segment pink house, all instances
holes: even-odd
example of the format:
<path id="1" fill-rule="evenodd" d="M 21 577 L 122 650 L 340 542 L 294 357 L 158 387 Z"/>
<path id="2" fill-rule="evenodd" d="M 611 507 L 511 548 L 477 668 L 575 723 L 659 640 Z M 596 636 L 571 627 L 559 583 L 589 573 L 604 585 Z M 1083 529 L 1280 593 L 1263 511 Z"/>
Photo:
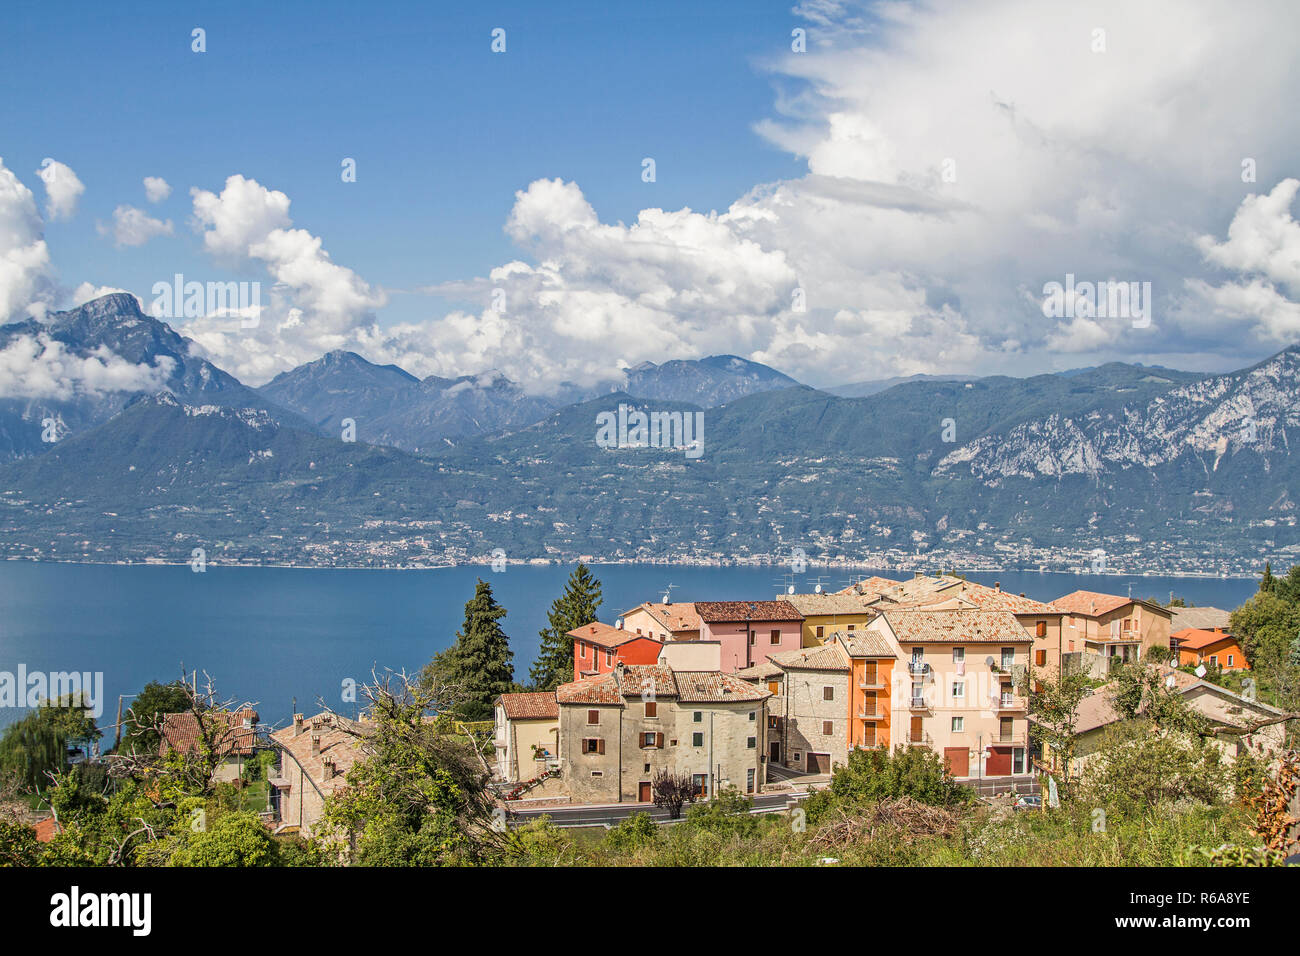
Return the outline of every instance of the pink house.
<path id="1" fill-rule="evenodd" d="M 783 600 L 766 601 L 739 601 L 695 602 L 695 608 L 701 622 L 700 641 L 719 641 L 721 648 L 721 671 L 727 674 L 765 662 L 770 654 L 799 649 L 802 643 L 803 617 L 792 604 Z"/>

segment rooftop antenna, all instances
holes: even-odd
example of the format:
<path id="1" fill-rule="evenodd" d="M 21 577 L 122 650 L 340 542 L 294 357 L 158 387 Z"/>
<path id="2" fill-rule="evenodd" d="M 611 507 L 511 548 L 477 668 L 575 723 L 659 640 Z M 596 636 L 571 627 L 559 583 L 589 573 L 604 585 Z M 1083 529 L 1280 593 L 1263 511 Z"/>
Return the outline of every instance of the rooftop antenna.
<path id="1" fill-rule="evenodd" d="M 671 595 L 672 590 L 678 586 L 670 582 L 666 587 L 661 604 L 670 605 L 672 604 Z"/>
<path id="2" fill-rule="evenodd" d="M 823 592 L 824 588 L 823 578 L 820 576 L 815 579 L 813 592 L 816 594 L 820 594 Z"/>
<path id="3" fill-rule="evenodd" d="M 789 571 L 777 579 L 776 583 L 781 591 L 789 595 L 796 593 L 795 578 L 793 571 Z"/>

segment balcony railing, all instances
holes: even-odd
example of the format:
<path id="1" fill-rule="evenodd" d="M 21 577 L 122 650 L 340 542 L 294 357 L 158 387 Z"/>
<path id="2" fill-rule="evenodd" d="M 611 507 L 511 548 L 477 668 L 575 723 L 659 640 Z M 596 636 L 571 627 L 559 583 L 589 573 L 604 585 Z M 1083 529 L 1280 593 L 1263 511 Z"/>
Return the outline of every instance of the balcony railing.
<path id="1" fill-rule="evenodd" d="M 859 720 L 874 721 L 884 719 L 885 716 L 882 712 L 876 711 L 869 712 L 861 711 L 856 715 Z"/>
<path id="2" fill-rule="evenodd" d="M 878 678 L 874 681 L 860 680 L 857 685 L 860 689 L 867 690 L 879 690 L 884 689 L 887 685 L 880 679 Z"/>
<path id="3" fill-rule="evenodd" d="M 1003 694 L 993 702 L 993 708 L 995 711 L 1008 712 L 1013 712 L 1024 711 L 1027 706 L 1027 700 L 1023 697 Z"/>
<path id="4" fill-rule="evenodd" d="M 988 746 L 997 746 L 1001 747 L 1006 746 L 1022 747 L 1026 746 L 1026 736 L 1023 732 L 1016 734 L 994 734 L 988 741 Z"/>
<path id="5" fill-rule="evenodd" d="M 914 660 L 908 661 L 908 672 L 911 674 L 927 674 L 931 672 L 931 668 L 929 664 L 922 661 Z"/>
<path id="6" fill-rule="evenodd" d="M 913 710 L 927 710 L 931 709 L 929 704 L 923 696 L 913 696 L 910 698 L 909 707 Z"/>

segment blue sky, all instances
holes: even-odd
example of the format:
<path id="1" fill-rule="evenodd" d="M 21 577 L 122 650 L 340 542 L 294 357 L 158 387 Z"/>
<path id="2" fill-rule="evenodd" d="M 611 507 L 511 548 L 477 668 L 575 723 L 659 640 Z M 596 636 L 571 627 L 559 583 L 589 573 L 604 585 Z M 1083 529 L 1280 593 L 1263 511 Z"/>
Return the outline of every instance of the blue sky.
<path id="1" fill-rule="evenodd" d="M 760 72 L 761 60 L 785 48 L 795 24 L 788 3 L 748 0 L 707 5 L 682 1 L 632 6 L 584 1 L 543 12 L 538 3 L 283 3 L 132 4 L 129 18 L 110 5 L 20 2 L 11 12 L 18 24 L 0 43 L 0 125 L 6 164 L 25 175 L 50 155 L 74 168 L 88 188 L 76 221 L 53 224 L 46 233 L 56 260 L 78 263 L 78 277 L 146 292 L 160 273 L 158 248 L 115 249 L 95 233 L 90 219 L 107 220 L 119 201 L 141 202 L 141 176 L 162 176 L 176 191 L 153 214 L 185 219 L 190 184 L 212 189 L 236 171 L 291 195 L 295 222 L 326 238 L 331 255 L 377 283 L 399 290 L 483 273 L 515 252 L 501 230 L 517 191 L 541 176 L 577 180 L 604 220 L 631 220 L 644 206 L 724 208 L 754 184 L 802 172 L 803 162 L 763 142 L 750 127 L 771 111 L 773 80 Z M 171 244 L 163 271 L 202 272 L 198 243 L 181 228 L 190 248 Z M 397 297 L 385 312 L 389 321 L 430 307 Z M 207 53 L 192 53 L 190 33 L 198 25 L 207 31 Z M 340 182 L 342 158 L 357 159 L 357 183 Z M 506 54 L 491 53 L 491 30 L 506 28 Z M 641 159 L 656 158 L 657 182 L 641 182 Z"/>
<path id="2" fill-rule="evenodd" d="M 622 368 L 640 362 L 736 353 L 818 386 L 920 373 L 1025 374 L 1127 360 L 1209 371 L 1243 367 L 1300 340 L 1299 115 L 1300 65 L 1291 48 L 1300 10 L 1282 0 L 1260 0 L 1247 15 L 1214 0 L 1042 4 L 1033 0 L 753 0 L 720 3 L 312 4 L 9 4 L 0 57 L 0 321 L 47 313 L 111 289 L 131 290 L 149 307 L 152 286 L 178 272 L 200 283 L 237 277 L 264 286 L 259 325 L 247 329 L 228 314 L 168 317 L 204 355 L 253 385 L 338 347 L 427 376 L 498 371 L 540 392 L 566 381 L 617 380 Z M 1149 289 L 1136 313 L 1101 315 L 1086 292 L 1048 306 L 1048 288 L 1080 282 Z M 0 359 L 0 388 L 34 395 L 28 355 L 44 374 L 59 364 L 36 342 Z M 170 196 L 146 200 L 144 177 L 166 179 Z M 357 182 L 341 181 L 342 159 L 356 159 Z M 190 50 L 195 27 L 206 30 L 206 53 Z M 655 159 L 656 181 L 642 181 L 642 158 Z M 496 27 L 506 30 L 506 53 L 490 49 Z M 36 174 L 48 157 L 61 180 Z"/>

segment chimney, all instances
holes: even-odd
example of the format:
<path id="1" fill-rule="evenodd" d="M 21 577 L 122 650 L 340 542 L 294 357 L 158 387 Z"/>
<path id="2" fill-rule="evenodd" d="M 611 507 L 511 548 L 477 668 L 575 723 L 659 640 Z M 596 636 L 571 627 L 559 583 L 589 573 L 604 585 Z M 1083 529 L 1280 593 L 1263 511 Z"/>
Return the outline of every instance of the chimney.
<path id="1" fill-rule="evenodd" d="M 312 756 L 318 756 L 320 753 L 321 737 L 316 734 L 312 734 L 311 739 L 311 747 L 310 752 Z"/>
<path id="2" fill-rule="evenodd" d="M 304 714 L 293 714 L 293 720 L 294 736 L 301 734 L 303 730 L 304 718 Z"/>
<path id="3" fill-rule="evenodd" d="M 1000 592 L 1001 588 L 1000 582 L 995 582 L 994 587 L 995 590 Z"/>

